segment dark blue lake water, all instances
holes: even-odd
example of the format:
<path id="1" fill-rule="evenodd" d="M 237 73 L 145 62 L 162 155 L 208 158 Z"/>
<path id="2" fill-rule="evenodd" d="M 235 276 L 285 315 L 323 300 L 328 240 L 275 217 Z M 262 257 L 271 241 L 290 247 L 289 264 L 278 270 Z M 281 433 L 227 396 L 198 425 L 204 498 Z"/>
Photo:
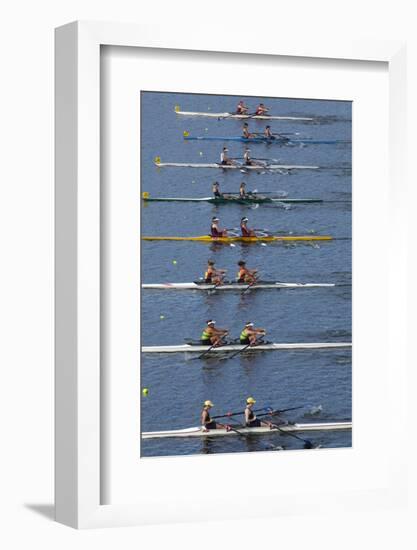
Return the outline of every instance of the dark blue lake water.
<path id="1" fill-rule="evenodd" d="M 141 96 L 141 191 L 156 197 L 203 197 L 211 195 L 211 183 L 217 179 L 223 191 L 237 191 L 241 181 L 245 181 L 248 189 L 285 194 L 291 198 L 322 198 L 324 203 L 288 205 L 213 205 L 209 203 L 173 203 L 154 202 L 142 204 L 142 235 L 191 236 L 208 234 L 212 215 L 218 215 L 221 227 L 238 227 L 241 216 L 247 216 L 251 227 L 301 234 L 310 232 L 337 237 L 334 241 L 313 244 L 217 245 L 194 242 L 142 242 L 142 283 L 191 282 L 202 276 L 208 259 L 212 258 L 234 278 L 238 260 L 245 259 L 249 267 L 259 269 L 262 279 L 290 282 L 336 283 L 334 288 L 279 290 L 255 290 L 248 293 L 144 290 L 141 297 L 141 345 L 182 344 L 185 337 L 199 339 L 205 320 L 211 318 L 237 338 L 246 320 L 266 328 L 268 340 L 276 342 L 320 342 L 351 341 L 351 144 L 294 146 L 250 144 L 253 157 L 277 159 L 281 164 L 320 165 L 320 170 L 288 173 L 241 173 L 237 170 L 177 168 L 156 168 L 152 160 L 159 155 L 163 162 L 218 162 L 221 148 L 227 144 L 231 158 L 242 156 L 245 143 L 238 142 L 183 141 L 183 130 L 195 135 L 239 136 L 243 124 L 239 120 L 177 116 L 174 110 L 176 104 L 184 111 L 223 112 L 234 110 L 239 98 L 254 108 L 263 98 L 156 93 L 146 92 Z M 184 354 L 141 354 L 142 387 L 149 388 L 149 394 L 141 400 L 141 431 L 166 430 L 198 426 L 203 401 L 210 398 L 215 404 L 212 415 L 243 408 L 247 397 L 254 396 L 259 407 L 270 405 L 277 408 L 305 405 L 305 409 L 286 415 L 287 420 L 310 421 L 310 408 L 321 406 L 321 411 L 313 419 L 320 421 L 351 419 L 351 352 L 336 350 L 262 352 L 240 355 L 225 361 L 210 357 L 196 360 Z M 345 102 L 264 98 L 272 114 L 315 118 L 314 122 L 270 121 L 273 131 L 299 134 L 293 137 L 351 141 L 351 103 Z M 286 449 L 303 448 L 297 439 L 274 432 L 267 436 L 230 437 L 207 440 L 193 439 L 159 439 L 142 441 L 141 456 L 150 456 L 251 451 L 261 451 L 280 446 Z M 307 434 L 308 439 L 323 447 L 345 447 L 351 445 L 351 432 L 319 432 Z M 262 132 L 267 123 L 250 119 L 250 130 Z"/>

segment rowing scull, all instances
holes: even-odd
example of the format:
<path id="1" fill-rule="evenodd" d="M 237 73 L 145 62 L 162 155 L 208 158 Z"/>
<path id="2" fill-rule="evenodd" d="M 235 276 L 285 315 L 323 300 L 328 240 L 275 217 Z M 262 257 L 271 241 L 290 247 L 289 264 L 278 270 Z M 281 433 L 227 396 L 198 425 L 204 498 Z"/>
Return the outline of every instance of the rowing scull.
<path id="1" fill-rule="evenodd" d="M 351 342 L 325 342 L 323 343 L 269 343 L 261 344 L 248 348 L 244 345 L 236 344 L 228 344 L 210 349 L 210 353 L 219 353 L 241 351 L 246 347 L 248 352 L 259 351 L 298 350 L 315 349 L 344 349 L 353 347 Z M 182 344 L 180 345 L 170 345 L 148 346 L 143 346 L 140 350 L 144 353 L 158 353 L 205 352 L 209 349 L 206 345 L 194 344 Z"/>
<path id="2" fill-rule="evenodd" d="M 180 236 L 143 236 L 141 240 L 152 241 L 194 241 L 208 243 L 227 243 L 242 242 L 246 243 L 292 241 L 327 241 L 332 240 L 332 236 L 308 235 L 303 235 L 299 236 L 293 235 L 288 235 L 278 236 L 270 235 L 251 237 L 234 236 L 226 237 L 212 237 L 209 235 L 203 235 L 201 236 L 190 237 Z"/>
<path id="3" fill-rule="evenodd" d="M 178 290 L 201 290 L 205 291 L 216 290 L 234 290 L 241 291 L 248 288 L 248 283 L 224 283 L 220 285 L 210 284 L 202 282 L 191 282 L 187 283 L 150 283 L 141 285 L 142 289 Z M 282 289 L 305 288 L 330 287 L 334 287 L 336 284 L 326 283 L 292 283 L 259 281 L 258 283 L 250 285 L 250 290 L 261 289 Z"/>
<path id="4" fill-rule="evenodd" d="M 146 192 L 142 194 L 142 199 L 147 202 L 151 201 L 156 202 L 208 202 L 214 204 L 228 204 L 232 203 L 239 204 L 252 204 L 275 203 L 293 204 L 302 203 L 320 203 L 324 200 L 309 198 L 304 199 L 272 197 L 266 197 L 261 195 L 257 196 L 255 194 L 242 198 L 237 194 L 228 194 L 224 193 L 222 197 L 183 198 L 169 197 L 150 197 Z"/>
<path id="5" fill-rule="evenodd" d="M 160 167 L 177 167 L 200 168 L 213 168 L 229 170 L 253 170 L 257 171 L 266 170 L 299 170 L 303 169 L 310 170 L 314 170 L 319 169 L 319 166 L 282 164 L 270 164 L 246 165 L 242 163 L 229 165 L 225 165 L 218 163 L 185 163 L 162 162 L 154 161 L 155 166 Z"/>
<path id="6" fill-rule="evenodd" d="M 244 115 L 225 112 L 221 113 L 199 112 L 193 112 L 181 111 L 177 105 L 175 111 L 177 115 L 188 116 L 193 117 L 197 116 L 202 117 L 207 117 L 221 119 L 236 119 L 245 120 L 249 119 L 268 120 L 280 120 L 303 121 L 313 121 L 314 119 L 310 117 L 283 116 L 273 115 L 254 115 L 248 114 Z"/>
<path id="7" fill-rule="evenodd" d="M 346 144 L 352 142 L 345 140 L 319 140 L 307 138 L 305 139 L 289 139 L 281 137 L 274 138 L 262 137 L 263 136 L 246 138 L 242 136 L 188 136 L 184 135 L 183 138 L 188 141 L 229 141 L 253 143 L 260 143 L 281 145 L 325 145 Z"/>
<path id="8" fill-rule="evenodd" d="M 235 426 L 232 427 L 241 434 L 248 435 L 270 435 L 280 431 L 287 432 L 331 431 L 348 430 L 352 429 L 352 422 L 323 422 L 287 424 L 279 425 L 279 431 L 267 427 L 258 427 L 250 428 Z M 147 432 L 142 433 L 142 439 L 165 438 L 204 437 L 210 437 L 238 435 L 237 431 L 222 429 L 216 429 L 207 431 L 203 431 L 199 426 L 190 428 L 174 430 Z"/>

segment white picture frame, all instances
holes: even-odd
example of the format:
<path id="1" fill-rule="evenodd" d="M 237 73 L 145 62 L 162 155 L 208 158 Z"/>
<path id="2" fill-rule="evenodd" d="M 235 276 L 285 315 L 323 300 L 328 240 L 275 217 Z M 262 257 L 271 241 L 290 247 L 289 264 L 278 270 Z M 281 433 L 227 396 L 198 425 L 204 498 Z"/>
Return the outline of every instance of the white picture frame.
<path id="1" fill-rule="evenodd" d="M 390 189 L 394 199 L 402 197 L 405 187 L 404 163 L 405 139 L 405 43 L 380 40 L 328 43 L 324 40 L 289 40 L 255 30 L 256 38 L 250 44 L 229 27 L 223 32 L 218 27 L 215 42 L 210 28 L 201 28 L 183 33 L 167 28 L 107 23 L 76 22 L 56 29 L 56 521 L 78 528 L 131 525 L 165 521 L 186 520 L 180 507 L 167 499 L 166 510 L 158 514 L 155 507 L 143 508 L 133 504 L 101 504 L 101 473 L 100 370 L 101 293 L 100 220 L 100 49 L 102 45 L 181 50 L 211 51 L 305 58 L 324 58 L 337 60 L 379 61 L 387 63 L 389 72 L 389 122 Z M 401 470 L 403 448 L 400 444 L 391 457 L 391 473 L 383 490 L 364 492 L 353 495 L 324 495 L 319 509 L 342 508 L 374 505 L 378 500 L 386 505 L 403 502 L 406 480 Z M 405 284 L 405 250 L 392 246 L 398 234 L 405 230 L 406 221 L 399 211 L 395 213 L 395 228 L 387 241 L 392 259 L 389 279 L 391 284 L 399 280 Z M 398 392 L 404 391 L 406 372 L 405 344 L 400 352 L 392 381 L 392 390 L 398 403 Z M 287 508 L 278 506 L 272 512 L 278 514 L 290 509 L 295 512 L 306 511 L 311 502 L 317 502 L 317 494 L 289 499 Z M 401 294 L 398 300 L 390 304 L 390 315 L 405 322 L 405 295 Z M 400 407 L 397 416 L 405 419 L 405 409 Z"/>

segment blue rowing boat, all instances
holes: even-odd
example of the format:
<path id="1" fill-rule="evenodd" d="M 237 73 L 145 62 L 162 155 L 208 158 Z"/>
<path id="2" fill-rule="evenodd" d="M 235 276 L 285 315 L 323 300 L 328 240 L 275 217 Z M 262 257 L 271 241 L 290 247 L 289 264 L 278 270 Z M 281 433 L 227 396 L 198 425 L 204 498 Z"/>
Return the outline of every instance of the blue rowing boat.
<path id="1" fill-rule="evenodd" d="M 342 144 L 350 143 L 350 141 L 344 140 L 325 140 L 303 139 L 290 139 L 282 137 L 271 138 L 263 137 L 256 137 L 246 138 L 242 136 L 189 136 L 184 135 L 184 140 L 195 141 L 231 141 L 251 143 L 261 143 L 281 145 L 322 145 L 326 144 L 330 145 L 337 144 Z"/>

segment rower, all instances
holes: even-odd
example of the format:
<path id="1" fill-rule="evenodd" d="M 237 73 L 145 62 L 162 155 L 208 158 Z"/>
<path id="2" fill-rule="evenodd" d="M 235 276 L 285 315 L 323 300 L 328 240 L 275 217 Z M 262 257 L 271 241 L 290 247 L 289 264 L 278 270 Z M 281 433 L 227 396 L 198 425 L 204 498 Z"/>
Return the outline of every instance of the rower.
<path id="1" fill-rule="evenodd" d="M 202 345 L 218 347 L 224 344 L 223 339 L 228 333 L 228 330 L 222 329 L 216 329 L 215 327 L 216 321 L 212 320 L 208 320 L 206 323 L 206 327 L 203 331 L 200 339 Z"/>
<path id="2" fill-rule="evenodd" d="M 239 268 L 237 276 L 237 282 L 240 283 L 253 283 L 257 280 L 258 274 L 257 276 L 258 270 L 251 270 L 246 267 L 246 262 L 242 260 L 241 259 L 238 263 Z"/>
<path id="3" fill-rule="evenodd" d="M 269 108 L 265 107 L 263 103 L 260 103 L 256 109 L 255 114 L 259 116 L 261 116 L 267 114 L 269 110 Z"/>
<path id="4" fill-rule="evenodd" d="M 250 150 L 246 145 L 245 150 L 243 156 L 244 163 L 246 166 L 250 166 L 256 164 L 251 160 L 250 151 Z"/>
<path id="5" fill-rule="evenodd" d="M 212 186 L 212 191 L 215 198 L 222 198 L 222 194 L 220 191 L 219 183 L 216 181 L 215 181 Z"/>
<path id="6" fill-rule="evenodd" d="M 268 124 L 265 128 L 264 135 L 267 139 L 271 140 L 275 140 L 276 139 L 271 130 L 271 128 Z"/>
<path id="7" fill-rule="evenodd" d="M 227 270 L 219 269 L 214 268 L 215 262 L 212 260 L 208 260 L 207 268 L 204 277 L 204 282 L 208 284 L 220 285 L 223 281 L 224 276 Z"/>
<path id="8" fill-rule="evenodd" d="M 227 236 L 227 230 L 225 229 L 220 229 L 218 224 L 219 220 L 219 218 L 215 216 L 213 217 L 212 218 L 211 223 L 210 234 L 212 238 L 225 237 Z"/>
<path id="9" fill-rule="evenodd" d="M 253 322 L 249 322 L 245 324 L 245 325 L 239 337 L 241 345 L 246 345 L 255 346 L 259 344 L 258 335 L 261 339 L 266 333 L 265 329 L 261 328 L 255 328 Z"/>
<path id="10" fill-rule="evenodd" d="M 248 197 L 248 195 L 246 191 L 246 186 L 245 182 L 241 182 L 239 190 L 239 197 L 243 199 L 244 199 Z"/>
<path id="11" fill-rule="evenodd" d="M 244 237 L 256 237 L 255 231 L 253 229 L 249 229 L 247 226 L 248 219 L 247 217 L 243 217 L 240 222 L 241 236 Z"/>
<path id="12" fill-rule="evenodd" d="M 267 427 L 272 428 L 272 424 L 266 421 L 262 421 L 258 419 L 253 411 L 253 406 L 257 401 L 252 397 L 248 397 L 246 401 L 246 407 L 244 412 L 245 420 L 245 426 L 249 428 L 258 427 Z"/>
<path id="13" fill-rule="evenodd" d="M 240 100 L 237 106 L 236 110 L 236 114 L 240 115 L 244 115 L 248 113 L 249 107 L 245 105 L 243 100 Z"/>
<path id="14" fill-rule="evenodd" d="M 215 405 L 209 400 L 205 400 L 203 408 L 201 414 L 201 428 L 203 432 L 207 432 L 214 429 L 226 429 L 226 426 L 216 422 L 216 421 L 211 419 L 210 414 L 210 409 Z"/>
<path id="15" fill-rule="evenodd" d="M 243 138 L 248 139 L 253 137 L 251 133 L 249 132 L 249 128 L 248 123 L 244 123 L 242 130 L 243 136 Z"/>
<path id="16" fill-rule="evenodd" d="M 220 164 L 223 165 L 232 165 L 234 164 L 233 160 L 229 159 L 228 155 L 228 151 L 227 147 L 223 147 L 222 151 L 220 155 Z"/>

